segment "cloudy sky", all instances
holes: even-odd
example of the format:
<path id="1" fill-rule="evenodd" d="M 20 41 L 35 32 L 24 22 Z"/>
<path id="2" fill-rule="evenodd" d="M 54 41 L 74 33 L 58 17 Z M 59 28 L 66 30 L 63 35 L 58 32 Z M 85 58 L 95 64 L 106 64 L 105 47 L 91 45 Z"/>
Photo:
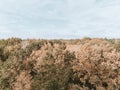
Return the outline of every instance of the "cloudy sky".
<path id="1" fill-rule="evenodd" d="M 120 0 L 0 0 L 0 38 L 18 37 L 23 38 L 74 38 L 91 37 L 116 38 L 120 38 Z"/>

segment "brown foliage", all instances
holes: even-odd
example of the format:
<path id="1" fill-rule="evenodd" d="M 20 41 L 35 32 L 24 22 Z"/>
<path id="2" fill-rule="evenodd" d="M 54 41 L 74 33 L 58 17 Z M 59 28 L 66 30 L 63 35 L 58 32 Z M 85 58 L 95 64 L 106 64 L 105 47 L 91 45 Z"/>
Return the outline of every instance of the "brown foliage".
<path id="1" fill-rule="evenodd" d="M 119 50 L 120 48 L 118 40 L 98 39 L 99 38 L 90 39 L 92 38 L 87 38 L 75 40 L 34 40 L 36 39 L 30 40 L 23 40 L 16 38 L 10 38 L 12 39 L 5 40 L 1 40 L 0 43 L 0 90 L 120 90 L 120 54 Z"/>

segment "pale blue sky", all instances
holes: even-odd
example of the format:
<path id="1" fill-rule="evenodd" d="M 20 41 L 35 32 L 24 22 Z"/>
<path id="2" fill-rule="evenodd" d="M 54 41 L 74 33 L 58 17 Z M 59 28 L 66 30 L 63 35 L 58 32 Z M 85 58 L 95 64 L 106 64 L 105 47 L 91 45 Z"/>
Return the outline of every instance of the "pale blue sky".
<path id="1" fill-rule="evenodd" d="M 120 0 L 0 0 L 0 38 L 18 37 L 23 38 L 73 38 L 91 37 L 116 38 L 120 38 Z"/>

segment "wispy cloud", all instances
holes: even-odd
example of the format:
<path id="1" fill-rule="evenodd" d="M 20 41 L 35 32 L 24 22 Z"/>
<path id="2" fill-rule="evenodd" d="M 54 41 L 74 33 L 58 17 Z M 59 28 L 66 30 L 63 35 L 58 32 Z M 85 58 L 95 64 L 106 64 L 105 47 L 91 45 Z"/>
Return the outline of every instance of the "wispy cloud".
<path id="1" fill-rule="evenodd" d="M 77 33 L 82 33 L 85 35 L 81 35 L 83 36 L 86 35 L 84 36 L 89 36 L 93 37 L 97 36 L 98 37 L 118 37 L 120 21 L 120 11 L 119 13 L 120 5 L 120 1 L 118 0 L 105 0 L 107 1 L 103 0 L 91 0 L 91 2 L 87 3 L 86 4 L 85 1 L 87 1 L 89 0 L 82 1 L 84 2 L 83 4 L 82 2 L 83 6 L 83 8 L 79 8 L 80 2 L 81 1 L 75 2 L 78 4 L 74 6 L 73 5 L 73 9 L 72 7 L 70 13 L 73 12 L 72 14 L 69 14 L 70 19 L 69 26 L 71 28 L 74 30 L 76 30 Z M 81 9 L 83 10 L 78 10 Z"/>
<path id="2" fill-rule="evenodd" d="M 0 32 L 1 36 L 0 38 L 8 37 L 12 37 L 35 38 L 80 38 L 85 36 L 94 37 L 120 37 L 120 11 L 119 13 L 120 7 L 120 1 L 118 0 L 68 0 L 0 0 Z"/>

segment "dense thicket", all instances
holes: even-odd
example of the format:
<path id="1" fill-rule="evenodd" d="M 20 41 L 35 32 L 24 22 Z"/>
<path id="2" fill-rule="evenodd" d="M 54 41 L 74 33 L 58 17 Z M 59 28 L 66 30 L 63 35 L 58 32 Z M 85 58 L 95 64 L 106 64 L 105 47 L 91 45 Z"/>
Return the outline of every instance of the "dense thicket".
<path id="1" fill-rule="evenodd" d="M 95 39 L 88 38 L 73 40 L 43 40 L 39 39 L 39 40 L 32 39 L 28 40 L 24 40 L 17 38 L 9 38 L 11 39 L 4 40 L 0 40 L 0 90 L 120 90 L 120 40 L 118 39 L 101 39 L 93 38 Z"/>

